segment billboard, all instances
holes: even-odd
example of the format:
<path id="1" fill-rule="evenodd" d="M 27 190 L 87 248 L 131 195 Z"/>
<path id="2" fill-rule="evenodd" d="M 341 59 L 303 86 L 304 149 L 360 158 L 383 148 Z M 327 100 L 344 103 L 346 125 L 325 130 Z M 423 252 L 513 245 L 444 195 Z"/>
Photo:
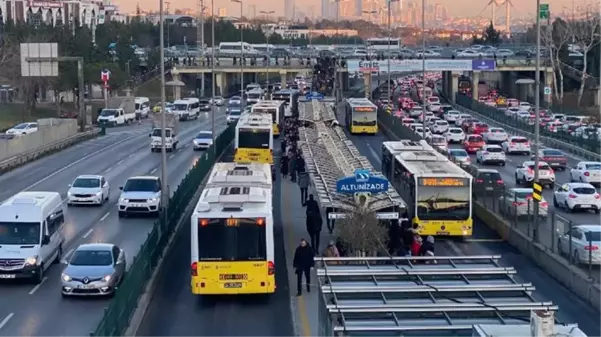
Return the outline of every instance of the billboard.
<path id="1" fill-rule="evenodd" d="M 423 60 L 416 59 L 406 60 L 394 60 L 347 60 L 347 66 L 348 72 L 352 73 L 359 72 L 372 72 L 387 73 L 389 65 L 388 62 L 390 62 L 390 73 L 397 73 L 422 71 L 424 68 L 424 64 Z M 474 62 L 470 59 L 461 60 L 455 59 L 425 59 L 425 67 L 426 71 L 465 71 L 480 70 L 474 68 Z M 493 60 L 484 60 L 488 65 L 488 61 L 495 61 Z M 481 65 L 482 60 L 481 59 L 478 65 Z"/>

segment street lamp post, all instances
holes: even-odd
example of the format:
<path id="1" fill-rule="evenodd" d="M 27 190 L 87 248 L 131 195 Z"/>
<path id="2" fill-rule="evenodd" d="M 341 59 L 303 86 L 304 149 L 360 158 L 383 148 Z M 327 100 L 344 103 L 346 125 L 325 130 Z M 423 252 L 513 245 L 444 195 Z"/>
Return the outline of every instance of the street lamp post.
<path id="1" fill-rule="evenodd" d="M 269 91 L 269 86 L 270 68 L 271 56 L 269 53 L 269 40 L 270 32 L 267 32 L 266 35 L 267 52 L 268 52 L 267 58 L 267 62 L 266 69 L 267 67 L 266 80 L 266 86 L 268 93 Z M 273 14 L 276 12 L 274 11 L 260 11 L 260 13 L 266 15 L 267 21 L 269 24 L 269 15 Z"/>
<path id="2" fill-rule="evenodd" d="M 372 14 L 376 14 L 379 13 L 375 10 L 370 10 L 372 11 L 362 11 L 362 13 L 370 15 L 368 17 L 368 21 L 371 22 L 372 18 Z M 369 46 L 366 46 L 367 54 L 367 58 L 368 60 L 371 59 L 369 55 Z"/>
<path id="3" fill-rule="evenodd" d="M 240 95 L 243 96 L 244 88 L 244 72 L 243 57 L 244 59 L 243 32 L 244 28 L 243 25 L 240 25 L 240 63 L 240 77 L 241 81 L 240 88 Z M 243 13 L 243 1 L 241 0 L 231 0 L 232 2 L 241 4 L 240 5 L 240 21 L 242 21 Z M 241 103 L 241 110 L 244 111 L 245 104 L 245 100 L 242 96 Z"/>
<path id="4" fill-rule="evenodd" d="M 540 18 L 540 0 L 536 0 L 536 48 L 535 71 L 535 126 L 534 124 L 535 138 L 534 142 L 535 144 L 534 150 L 535 156 L 534 183 L 539 184 L 539 158 L 538 153 L 540 141 L 540 132 L 539 128 L 540 120 L 540 59 L 541 41 Z M 539 201 L 534 198 L 534 228 L 535 236 L 533 237 L 535 241 L 537 240 L 539 220 L 538 218 L 539 212 Z"/>
<path id="5" fill-rule="evenodd" d="M 159 0 L 160 4 L 159 3 L 160 36 L 160 65 L 161 77 L 160 81 L 161 85 L 160 91 L 161 97 L 161 172 L 161 190 L 162 188 L 161 199 L 162 213 L 166 221 L 167 216 L 166 211 L 168 208 L 169 193 L 167 183 L 167 169 L 166 140 L 166 112 L 165 103 L 166 99 L 165 86 L 165 74 L 164 31 L 164 24 L 165 20 L 164 13 L 164 0 Z"/>
<path id="6" fill-rule="evenodd" d="M 342 91 L 339 87 L 342 83 L 338 84 L 339 77 L 338 70 L 338 66 L 340 63 L 339 57 L 336 57 L 334 67 L 334 76 L 333 89 L 334 93 L 335 101 L 337 104 L 342 98 L 342 94 L 339 95 L 338 92 L 343 92 Z M 336 4 L 336 39 L 339 39 L 340 35 L 339 34 L 339 18 L 340 0 L 333 0 Z M 310 39 L 311 37 L 311 31 L 310 33 Z M 337 40 L 338 42 L 341 40 Z M 339 98 L 340 95 L 340 100 Z"/>
<path id="7" fill-rule="evenodd" d="M 214 0 L 211 0 L 211 33 L 212 37 L 211 58 L 211 73 L 212 97 L 215 98 L 216 96 L 216 90 L 215 59 L 215 21 L 214 4 Z M 214 155 L 216 156 L 217 152 L 216 147 L 216 141 L 215 118 L 215 104 L 211 104 L 211 120 L 212 140 Z M 222 97 L 225 96 L 224 93 L 220 93 Z M 221 75 L 224 76 L 225 74 Z"/>
<path id="8" fill-rule="evenodd" d="M 389 0 L 388 3 L 388 57 L 387 61 L 388 83 L 387 88 L 388 86 L 388 100 L 389 104 L 392 104 L 392 100 L 393 96 L 391 90 L 390 91 L 391 73 L 391 40 L 392 36 L 391 17 L 391 5 L 393 2 L 397 2 L 401 0 Z"/>
<path id="9" fill-rule="evenodd" d="M 426 77 L 426 63 L 425 56 L 426 58 L 425 51 L 426 47 L 425 24 L 425 0 L 422 0 L 422 110 L 423 108 L 422 117 L 422 138 L 425 139 L 426 137 L 426 101 L 424 96 L 426 83 L 425 81 Z"/>
<path id="10" fill-rule="evenodd" d="M 204 27 L 205 23 L 204 12 L 204 1 L 200 0 L 200 26 L 197 30 L 197 35 L 201 35 L 197 39 L 197 45 L 200 44 L 198 47 L 200 52 L 200 60 L 204 57 L 205 52 L 204 43 L 205 45 L 204 36 Z M 199 73 L 198 75 L 201 79 L 201 97 L 204 97 L 205 93 L 205 78 L 204 73 Z M 214 95 L 213 98 L 214 100 Z"/>

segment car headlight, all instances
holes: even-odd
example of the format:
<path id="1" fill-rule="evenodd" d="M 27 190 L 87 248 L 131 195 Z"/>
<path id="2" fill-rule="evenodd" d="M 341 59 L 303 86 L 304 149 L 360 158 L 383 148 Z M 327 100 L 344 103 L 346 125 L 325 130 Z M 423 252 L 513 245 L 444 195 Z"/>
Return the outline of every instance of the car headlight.
<path id="1" fill-rule="evenodd" d="M 63 273 L 61 276 L 61 279 L 65 282 L 69 282 L 73 279 L 68 275 Z"/>
<path id="2" fill-rule="evenodd" d="M 109 282 L 112 278 L 112 277 L 111 275 L 107 275 L 103 277 L 103 281 L 105 282 Z"/>
<path id="3" fill-rule="evenodd" d="M 154 202 L 158 200 L 160 198 L 156 197 L 154 197 L 147 200 L 150 202 Z"/>
<path id="4" fill-rule="evenodd" d="M 28 257 L 25 261 L 25 264 L 28 265 L 35 265 L 37 264 L 37 260 L 38 256 L 30 256 L 32 257 Z"/>
<path id="5" fill-rule="evenodd" d="M 100 191 L 94 194 L 97 196 L 101 196 L 102 195 L 102 191 Z"/>
<path id="6" fill-rule="evenodd" d="M 119 201 L 122 202 L 126 202 L 124 203 L 128 202 L 128 199 L 124 198 L 120 198 Z"/>
<path id="7" fill-rule="evenodd" d="M 73 193 L 69 191 L 68 191 L 67 195 L 70 197 L 74 194 Z"/>

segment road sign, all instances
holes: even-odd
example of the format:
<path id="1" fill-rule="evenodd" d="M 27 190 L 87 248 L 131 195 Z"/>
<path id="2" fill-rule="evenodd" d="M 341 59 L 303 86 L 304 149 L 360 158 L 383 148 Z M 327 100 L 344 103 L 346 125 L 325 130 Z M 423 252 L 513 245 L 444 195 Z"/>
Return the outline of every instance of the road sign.
<path id="1" fill-rule="evenodd" d="M 102 70 L 101 73 L 101 81 L 107 83 L 105 82 L 109 82 L 110 78 L 110 71 L 108 70 Z"/>
<path id="2" fill-rule="evenodd" d="M 356 170 L 354 176 L 343 178 L 337 181 L 336 185 L 338 193 L 349 194 L 363 193 L 367 192 L 372 194 L 386 192 L 388 189 L 389 184 L 387 179 L 380 177 L 372 176 L 368 170 Z"/>
<path id="3" fill-rule="evenodd" d="M 543 186 L 537 183 L 534 183 L 533 186 L 533 199 L 540 202 L 542 199 L 542 194 Z"/>
<path id="4" fill-rule="evenodd" d="M 55 77 L 59 75 L 58 64 L 58 60 L 54 61 L 28 61 L 29 58 L 58 58 L 58 43 L 20 43 L 21 75 L 24 77 Z"/>
<path id="5" fill-rule="evenodd" d="M 547 95 L 551 95 L 551 87 L 544 87 L 544 94 Z"/>
<path id="6" fill-rule="evenodd" d="M 540 4 L 539 9 L 539 18 L 542 19 L 549 19 L 549 13 L 550 11 L 549 4 Z"/>

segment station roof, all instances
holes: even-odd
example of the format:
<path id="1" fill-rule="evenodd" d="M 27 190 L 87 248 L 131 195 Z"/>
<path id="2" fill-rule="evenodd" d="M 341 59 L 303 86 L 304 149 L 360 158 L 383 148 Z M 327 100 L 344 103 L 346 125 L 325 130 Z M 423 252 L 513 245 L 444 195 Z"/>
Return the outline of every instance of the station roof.
<path id="1" fill-rule="evenodd" d="M 324 99 L 326 100 L 319 101 L 315 99 L 309 100 L 304 100 L 299 98 L 298 108 L 299 112 L 299 120 L 306 122 L 316 122 L 318 121 L 331 122 L 337 119 L 333 109 L 334 100 Z"/>
<path id="2" fill-rule="evenodd" d="M 369 171 L 371 175 L 382 177 L 381 173 L 377 172 L 346 136 L 342 128 L 329 122 L 319 121 L 299 129 L 300 144 L 309 174 L 316 189 L 318 201 L 322 207 L 332 207 L 342 210 L 354 210 L 356 206 L 353 196 L 338 193 L 336 187 L 337 180 L 354 175 L 355 170 L 361 169 Z M 373 195 L 369 200 L 369 208 L 375 211 L 386 209 L 394 206 L 402 208 L 407 208 L 405 203 L 390 184 L 387 192 Z M 320 113 L 314 101 L 312 114 Z M 304 113 L 309 114 L 308 109 Z"/>
<path id="3" fill-rule="evenodd" d="M 317 273 L 320 290 L 320 321 L 320 327 L 331 331 L 320 331 L 325 335 L 364 336 L 418 335 L 423 336 L 441 336 L 463 334 L 471 335 L 472 325 L 478 324 L 524 325 L 530 321 L 531 310 L 557 311 L 558 307 L 550 302 L 539 302 L 532 297 L 535 287 L 529 283 L 520 283 L 515 280 L 516 270 L 512 267 L 504 267 L 499 264 L 500 256 L 439 256 L 435 257 L 365 257 L 315 258 L 318 265 Z"/>

